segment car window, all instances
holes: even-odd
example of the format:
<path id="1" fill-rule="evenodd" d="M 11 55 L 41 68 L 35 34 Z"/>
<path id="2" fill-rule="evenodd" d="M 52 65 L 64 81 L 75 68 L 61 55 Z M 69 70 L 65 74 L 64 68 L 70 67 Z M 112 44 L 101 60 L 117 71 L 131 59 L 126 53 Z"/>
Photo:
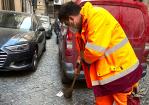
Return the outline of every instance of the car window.
<path id="1" fill-rule="evenodd" d="M 47 18 L 42 18 L 41 21 L 43 27 L 48 28 L 49 28 L 50 24 L 49 26 L 49 22 Z"/>
<path id="2" fill-rule="evenodd" d="M 0 13 L 0 27 L 4 27 L 8 28 L 6 27 L 11 28 L 16 28 L 17 23 L 15 19 L 15 14 L 9 13 Z"/>
<path id="3" fill-rule="evenodd" d="M 42 25 L 45 29 L 49 29 L 51 26 L 50 25 L 50 21 L 48 16 L 40 15 L 38 17 Z"/>
<path id="4" fill-rule="evenodd" d="M 19 28 L 22 29 L 27 30 L 31 30 L 31 25 L 32 27 L 31 21 L 31 17 L 27 17 L 23 19 L 22 23 L 21 23 Z"/>

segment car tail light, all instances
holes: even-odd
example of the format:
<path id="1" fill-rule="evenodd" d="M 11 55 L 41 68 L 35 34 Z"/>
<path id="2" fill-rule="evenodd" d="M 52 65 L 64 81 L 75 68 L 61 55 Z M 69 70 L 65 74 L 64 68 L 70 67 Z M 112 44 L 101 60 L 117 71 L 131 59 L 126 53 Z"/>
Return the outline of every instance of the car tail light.
<path id="1" fill-rule="evenodd" d="M 65 55 L 67 56 L 71 56 L 72 54 L 72 42 L 68 41 L 66 41 L 66 45 L 67 47 L 65 51 Z"/>
<path id="2" fill-rule="evenodd" d="M 66 41 L 67 49 L 72 49 L 72 41 L 68 40 Z"/>
<path id="3" fill-rule="evenodd" d="M 72 52 L 73 47 L 72 40 L 72 34 L 69 30 L 69 28 L 67 32 L 66 42 L 66 46 L 65 55 L 67 56 L 71 56 L 73 51 Z"/>

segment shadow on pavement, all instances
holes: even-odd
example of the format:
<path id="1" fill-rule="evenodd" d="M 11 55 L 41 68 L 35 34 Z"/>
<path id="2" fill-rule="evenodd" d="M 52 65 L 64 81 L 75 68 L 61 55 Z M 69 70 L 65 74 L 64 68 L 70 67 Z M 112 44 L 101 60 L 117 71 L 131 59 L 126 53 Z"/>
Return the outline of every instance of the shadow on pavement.
<path id="1" fill-rule="evenodd" d="M 0 77 L 20 77 L 30 75 L 33 73 L 34 73 L 34 72 L 27 70 L 23 70 L 21 71 L 0 71 Z"/>
<path id="2" fill-rule="evenodd" d="M 87 86 L 85 80 L 79 80 L 78 82 L 77 80 L 74 86 L 74 89 L 78 89 L 87 88 Z M 64 88 L 69 88 L 70 87 L 72 82 L 68 83 L 70 84 L 63 84 Z"/>

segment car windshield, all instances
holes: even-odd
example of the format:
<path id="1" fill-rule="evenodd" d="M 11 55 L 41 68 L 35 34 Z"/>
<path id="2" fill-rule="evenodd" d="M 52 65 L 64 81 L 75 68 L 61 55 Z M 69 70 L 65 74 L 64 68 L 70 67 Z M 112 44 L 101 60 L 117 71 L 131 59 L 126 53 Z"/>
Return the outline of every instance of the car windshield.
<path id="1" fill-rule="evenodd" d="M 41 22 L 43 27 L 45 28 L 49 28 L 50 27 L 49 22 L 49 18 L 45 16 L 39 16 L 39 18 Z"/>
<path id="2" fill-rule="evenodd" d="M 49 23 L 47 22 L 42 22 L 42 26 L 45 28 L 49 28 Z"/>
<path id="3" fill-rule="evenodd" d="M 30 30 L 32 25 L 31 24 L 31 16 L 22 14 L 12 13 L 0 13 L 0 27 L 6 28 L 21 29 L 26 30 Z"/>

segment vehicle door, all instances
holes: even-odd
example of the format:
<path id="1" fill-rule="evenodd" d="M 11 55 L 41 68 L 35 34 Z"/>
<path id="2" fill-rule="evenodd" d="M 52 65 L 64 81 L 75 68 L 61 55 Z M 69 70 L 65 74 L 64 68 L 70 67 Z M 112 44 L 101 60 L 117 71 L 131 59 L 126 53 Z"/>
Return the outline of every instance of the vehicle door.
<path id="1" fill-rule="evenodd" d="M 42 31 L 40 30 L 41 26 L 39 22 L 35 16 L 33 18 L 33 29 L 35 32 L 36 40 L 38 44 L 38 54 L 40 55 L 41 54 L 44 47 L 45 41 L 45 31 Z"/>

